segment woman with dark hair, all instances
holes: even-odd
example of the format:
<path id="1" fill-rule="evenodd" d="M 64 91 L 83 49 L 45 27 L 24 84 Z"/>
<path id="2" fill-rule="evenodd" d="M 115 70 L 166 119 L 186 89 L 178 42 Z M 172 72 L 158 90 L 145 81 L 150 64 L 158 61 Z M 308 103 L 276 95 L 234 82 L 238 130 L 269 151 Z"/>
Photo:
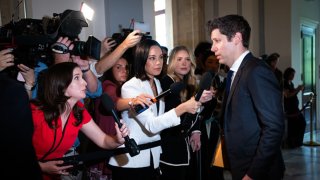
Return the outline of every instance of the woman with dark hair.
<path id="1" fill-rule="evenodd" d="M 151 105 L 144 111 L 139 114 L 134 112 L 133 109 L 129 109 L 122 112 L 122 117 L 127 124 L 131 132 L 131 137 L 136 140 L 137 144 L 148 144 L 149 147 L 140 151 L 140 154 L 132 157 L 127 153 L 112 157 L 109 162 L 112 168 L 113 180 L 134 179 L 145 180 L 156 179 L 158 175 L 158 170 L 161 150 L 160 143 L 160 132 L 167 128 L 179 125 L 181 121 L 180 117 L 183 113 L 188 112 L 194 114 L 201 104 L 200 102 L 196 102 L 193 97 L 191 99 L 170 110 L 164 114 L 164 102 L 162 99 Z M 134 59 L 134 68 L 135 76 L 128 81 L 122 86 L 121 93 L 122 98 L 132 98 L 137 96 L 142 93 L 146 93 L 154 97 L 161 93 L 162 89 L 159 80 L 155 77 L 160 74 L 163 66 L 163 54 L 159 43 L 150 39 L 146 39 L 138 44 L 135 50 Z"/>
<path id="2" fill-rule="evenodd" d="M 299 85 L 296 89 L 292 81 L 293 80 L 295 75 L 295 70 L 290 67 L 285 70 L 284 75 L 284 85 L 283 89 L 284 93 L 284 109 L 286 114 L 288 127 L 287 142 L 287 144 L 289 148 L 293 148 L 301 146 L 303 142 L 304 135 L 306 124 L 304 116 L 301 112 L 299 108 L 299 101 L 297 95 L 300 91 L 303 91 L 304 87 L 303 85 Z"/>
<path id="3" fill-rule="evenodd" d="M 270 66 L 276 77 L 279 83 L 281 88 L 283 88 L 283 74 L 277 67 L 278 61 L 279 63 L 280 55 L 277 53 L 273 53 L 271 54 L 267 57 L 265 61 L 266 61 L 266 63 Z"/>
<path id="4" fill-rule="evenodd" d="M 131 107 L 131 106 L 139 104 L 144 105 L 144 104 L 149 105 L 152 103 L 145 98 L 152 98 L 152 96 L 145 94 L 141 94 L 136 98 L 121 98 L 121 88 L 123 83 L 127 81 L 129 73 L 129 67 L 127 59 L 125 57 L 121 57 L 115 64 L 112 68 L 105 72 L 102 77 L 103 81 L 103 91 L 109 95 L 113 101 L 115 105 L 115 109 L 120 112 Z M 100 98 L 97 98 L 95 102 L 95 120 L 99 127 L 107 134 L 112 135 L 116 135 L 116 130 L 114 126 L 114 119 L 110 113 L 106 112 L 106 110 L 100 106 L 101 100 Z M 91 169 L 95 167 L 98 171 L 102 171 L 102 175 L 111 176 L 111 171 L 106 166 L 106 160 L 102 160 L 99 164 L 92 166 Z M 119 116 L 120 118 L 120 113 Z"/>
<path id="5" fill-rule="evenodd" d="M 54 65 L 48 69 L 43 78 L 43 92 L 37 99 L 33 100 L 31 105 L 34 127 L 33 140 L 33 144 L 35 148 L 37 157 L 43 174 L 44 179 L 59 179 L 61 175 L 67 175 L 69 174 L 67 170 L 73 166 L 71 165 L 63 165 L 63 160 L 56 160 L 48 161 L 48 160 L 62 157 L 74 143 L 80 130 L 90 139 L 100 147 L 107 149 L 113 149 L 124 143 L 124 139 L 122 137 L 128 136 L 128 130 L 125 125 L 119 129 L 116 125 L 117 134 L 114 136 L 106 135 L 94 122 L 82 103 L 79 101 L 86 96 L 85 93 L 87 84 L 82 77 L 82 72 L 77 64 L 70 62 L 65 62 Z"/>

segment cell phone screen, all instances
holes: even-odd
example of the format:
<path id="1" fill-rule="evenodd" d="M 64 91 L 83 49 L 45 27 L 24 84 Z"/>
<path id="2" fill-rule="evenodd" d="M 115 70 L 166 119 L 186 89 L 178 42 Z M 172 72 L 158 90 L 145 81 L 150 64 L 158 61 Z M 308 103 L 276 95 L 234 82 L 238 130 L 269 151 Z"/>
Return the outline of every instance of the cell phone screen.
<path id="1" fill-rule="evenodd" d="M 149 24 L 147 24 L 140 22 L 134 22 L 134 30 L 139 30 L 143 33 L 146 34 L 150 33 L 150 29 Z"/>

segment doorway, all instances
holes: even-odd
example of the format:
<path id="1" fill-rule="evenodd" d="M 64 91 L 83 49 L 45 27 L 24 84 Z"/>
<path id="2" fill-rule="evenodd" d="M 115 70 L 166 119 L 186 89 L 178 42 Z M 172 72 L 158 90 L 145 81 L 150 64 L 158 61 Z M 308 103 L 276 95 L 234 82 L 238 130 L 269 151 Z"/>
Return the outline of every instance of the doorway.
<path id="1" fill-rule="evenodd" d="M 311 26 L 305 25 L 301 25 L 301 40 L 302 70 L 302 80 L 304 84 L 305 88 L 302 97 L 303 113 L 304 113 L 307 125 L 305 133 L 311 138 L 309 142 L 311 146 L 316 139 L 315 134 L 317 127 L 317 114 L 316 110 L 317 105 L 316 96 L 317 92 L 316 87 L 317 87 L 316 72 L 316 51 L 315 53 L 316 47 L 316 28 Z"/>

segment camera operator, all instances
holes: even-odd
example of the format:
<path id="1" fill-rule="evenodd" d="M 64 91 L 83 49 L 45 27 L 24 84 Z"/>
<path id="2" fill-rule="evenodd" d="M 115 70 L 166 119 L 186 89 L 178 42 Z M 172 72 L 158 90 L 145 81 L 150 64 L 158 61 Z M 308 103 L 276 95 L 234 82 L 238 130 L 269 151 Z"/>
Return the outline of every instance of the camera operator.
<path id="1" fill-rule="evenodd" d="M 26 90 L 29 97 L 30 99 L 31 97 L 31 90 L 34 85 L 35 79 L 34 70 L 22 64 L 18 64 L 17 66 L 19 69 L 20 70 L 18 74 L 18 80 L 24 81 L 24 86 Z M 12 49 L 8 48 L 10 49 L 5 49 L 1 51 L 0 52 L 0 71 L 2 71 L 5 69 L 14 65 L 14 55 L 10 52 L 12 52 Z M 22 79 L 19 78 L 22 76 Z"/>
<path id="2" fill-rule="evenodd" d="M 114 41 L 108 41 L 109 39 L 107 38 L 103 41 L 102 46 L 102 51 L 100 52 L 104 53 L 100 60 L 95 62 L 91 64 L 91 69 L 95 74 L 97 77 L 101 77 L 105 71 L 106 71 L 112 67 L 117 61 L 129 48 L 133 47 L 138 43 L 139 43 L 142 37 L 141 35 L 141 31 L 139 30 L 135 30 L 129 34 L 128 35 L 123 42 L 118 45 L 110 54 L 109 52 L 113 49 L 111 48 L 115 46 Z"/>
<path id="3" fill-rule="evenodd" d="M 1 124 L 0 131 L 0 141 L 2 145 L 1 152 L 2 152 L 1 161 L 4 165 L 0 171 L 1 177 L 4 179 L 30 179 L 41 180 L 41 172 L 32 143 L 33 126 L 31 112 L 28 97 L 22 85 L 17 81 L 13 79 L 4 71 L 9 67 L 13 66 L 14 57 L 11 53 L 12 49 L 5 49 L 0 51 L 0 112 L 1 116 L 0 120 Z M 8 173 L 14 171 L 16 173 Z"/>
<path id="4" fill-rule="evenodd" d="M 93 73 L 90 69 L 90 67 L 89 60 L 85 59 L 81 59 L 81 57 L 79 56 L 71 55 L 68 51 L 67 53 L 61 54 L 57 53 L 53 53 L 53 56 L 54 60 L 53 64 L 59 64 L 57 63 L 72 61 L 78 64 L 81 69 L 83 73 L 84 78 L 88 85 L 87 84 L 87 89 L 86 93 L 87 97 L 92 98 L 99 97 L 102 93 L 102 88 L 101 83 Z M 67 37 L 59 37 L 56 43 L 60 43 L 64 45 L 69 48 L 70 52 L 74 47 L 74 46 L 71 40 Z M 36 81 L 40 80 L 39 79 L 38 76 L 44 70 L 48 68 L 46 64 L 39 62 L 37 67 L 35 69 Z M 37 97 L 38 89 L 39 88 L 37 83 L 36 82 L 36 87 L 34 91 L 33 90 L 32 98 L 36 98 Z"/>

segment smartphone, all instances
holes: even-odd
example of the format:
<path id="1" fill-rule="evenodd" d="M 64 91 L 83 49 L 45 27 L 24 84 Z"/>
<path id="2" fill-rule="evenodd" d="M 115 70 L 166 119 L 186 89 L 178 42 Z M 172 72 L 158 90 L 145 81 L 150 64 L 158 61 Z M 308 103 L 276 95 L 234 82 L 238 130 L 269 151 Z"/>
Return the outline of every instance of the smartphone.
<path id="1" fill-rule="evenodd" d="M 141 22 L 134 22 L 134 30 L 139 30 L 142 32 L 140 33 L 146 34 L 150 34 L 150 28 L 149 24 L 148 24 Z"/>

